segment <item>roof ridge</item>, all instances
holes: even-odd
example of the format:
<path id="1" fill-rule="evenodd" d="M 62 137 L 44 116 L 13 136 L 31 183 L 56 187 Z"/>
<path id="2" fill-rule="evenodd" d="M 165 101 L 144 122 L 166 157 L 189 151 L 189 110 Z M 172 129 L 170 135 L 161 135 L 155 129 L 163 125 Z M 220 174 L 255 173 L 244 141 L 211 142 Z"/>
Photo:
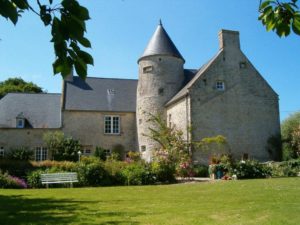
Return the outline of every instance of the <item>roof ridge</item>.
<path id="1" fill-rule="evenodd" d="M 101 79 L 116 80 L 129 80 L 136 81 L 139 79 L 129 78 L 114 78 L 100 77 L 92 77 L 89 76 L 85 78 L 88 79 Z M 79 79 L 77 78 L 82 79 L 80 77 L 76 76 L 73 77 L 77 79 Z"/>

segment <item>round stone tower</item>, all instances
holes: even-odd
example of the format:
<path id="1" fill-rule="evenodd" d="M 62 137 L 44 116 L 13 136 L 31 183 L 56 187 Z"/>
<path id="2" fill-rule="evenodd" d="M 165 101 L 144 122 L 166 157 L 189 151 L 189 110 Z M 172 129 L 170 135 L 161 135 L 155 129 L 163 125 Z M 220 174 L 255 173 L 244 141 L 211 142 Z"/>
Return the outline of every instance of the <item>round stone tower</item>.
<path id="1" fill-rule="evenodd" d="M 137 91 L 137 106 L 136 110 L 137 126 L 138 142 L 139 150 L 142 154 L 142 157 L 146 160 L 150 162 L 153 150 L 158 149 L 159 147 L 158 143 L 147 136 L 150 132 L 149 128 L 155 128 L 155 124 L 149 121 L 149 115 L 159 115 L 164 119 L 166 119 L 166 113 L 165 104 L 179 91 L 183 84 L 184 78 L 184 72 L 183 65 L 185 61 L 179 52 L 160 22 L 145 50 L 143 54 L 138 61 L 139 67 L 139 77 Z"/>

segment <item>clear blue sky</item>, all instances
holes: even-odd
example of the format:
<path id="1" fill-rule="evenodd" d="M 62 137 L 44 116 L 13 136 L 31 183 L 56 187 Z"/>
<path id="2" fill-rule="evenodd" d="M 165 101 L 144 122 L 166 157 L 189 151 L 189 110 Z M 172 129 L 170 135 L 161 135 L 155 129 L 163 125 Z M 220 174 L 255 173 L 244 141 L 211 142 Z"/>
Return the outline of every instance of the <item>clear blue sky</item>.
<path id="1" fill-rule="evenodd" d="M 95 66 L 89 68 L 89 76 L 98 77 L 137 78 L 138 74 L 137 60 L 142 53 L 161 18 L 165 28 L 186 61 L 185 68 L 198 68 L 216 54 L 218 50 L 218 31 L 223 28 L 240 31 L 241 48 L 257 69 L 279 95 L 281 120 L 285 118 L 291 113 L 300 110 L 300 64 L 299 60 L 300 48 L 300 37 L 293 34 L 286 38 L 279 38 L 274 33 L 265 31 L 265 29 L 257 19 L 259 0 L 217 0 L 213 1 L 209 0 L 80 0 L 80 2 L 88 8 L 92 19 L 87 24 L 87 37 L 91 40 L 93 49 L 89 51 L 94 56 Z M 0 81 L 17 76 L 21 77 L 27 81 L 35 82 L 49 92 L 61 92 L 61 79 L 60 75 L 52 76 L 52 64 L 54 57 L 52 46 L 50 42 L 50 29 L 44 27 L 37 17 L 31 13 L 25 13 L 15 27 L 0 17 Z"/>

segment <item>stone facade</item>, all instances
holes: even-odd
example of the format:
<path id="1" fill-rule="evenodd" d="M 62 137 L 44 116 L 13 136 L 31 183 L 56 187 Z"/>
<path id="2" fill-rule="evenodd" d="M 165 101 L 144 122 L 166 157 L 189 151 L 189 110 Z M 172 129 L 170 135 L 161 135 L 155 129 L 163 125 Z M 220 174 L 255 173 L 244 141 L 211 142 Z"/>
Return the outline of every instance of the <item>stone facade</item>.
<path id="1" fill-rule="evenodd" d="M 88 111 L 90 112 L 74 111 L 63 111 L 63 124 L 62 131 L 67 135 L 79 140 L 81 144 L 85 147 L 89 147 L 93 151 L 96 146 L 100 146 L 106 149 L 113 149 L 117 145 L 122 145 L 125 151 L 136 151 L 137 146 L 136 141 L 136 122 L 135 113 L 117 112 L 96 112 Z M 111 116 L 120 116 L 120 134 L 105 134 L 104 129 L 104 117 L 108 115 Z"/>

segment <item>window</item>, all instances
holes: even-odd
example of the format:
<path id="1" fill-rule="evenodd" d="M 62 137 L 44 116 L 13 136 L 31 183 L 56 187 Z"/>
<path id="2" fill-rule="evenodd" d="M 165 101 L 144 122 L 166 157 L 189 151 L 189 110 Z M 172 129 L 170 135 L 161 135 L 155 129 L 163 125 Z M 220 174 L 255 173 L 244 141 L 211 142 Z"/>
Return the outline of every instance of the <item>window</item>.
<path id="1" fill-rule="evenodd" d="M 21 118 L 17 118 L 16 123 L 17 121 L 16 127 L 19 128 L 24 128 L 24 126 L 25 122 L 23 118 L 19 119 Z"/>
<path id="2" fill-rule="evenodd" d="M 4 158 L 4 147 L 0 147 L 0 158 Z"/>
<path id="3" fill-rule="evenodd" d="M 170 113 L 168 116 L 169 127 L 171 128 L 172 126 L 172 115 Z"/>
<path id="4" fill-rule="evenodd" d="M 35 152 L 35 159 L 36 161 L 40 161 L 47 160 L 48 156 L 48 151 L 46 147 L 36 147 Z"/>
<path id="5" fill-rule="evenodd" d="M 217 90 L 221 90 L 221 91 L 225 90 L 225 85 L 223 81 L 217 81 L 216 84 L 216 88 Z"/>
<path id="6" fill-rule="evenodd" d="M 246 67 L 246 62 L 240 62 L 240 64 L 239 64 L 241 69 L 247 68 Z"/>
<path id="7" fill-rule="evenodd" d="M 153 68 L 152 66 L 146 66 L 144 67 L 143 68 L 143 73 L 148 73 L 152 72 Z"/>
<path id="8" fill-rule="evenodd" d="M 107 94 L 110 95 L 115 95 L 116 91 L 113 89 L 107 89 Z"/>
<path id="9" fill-rule="evenodd" d="M 159 88 L 158 90 L 158 94 L 161 95 L 165 94 L 164 93 L 164 88 Z"/>
<path id="10" fill-rule="evenodd" d="M 106 157 L 109 157 L 111 154 L 111 150 L 109 149 L 104 149 L 104 155 L 105 153 Z"/>
<path id="11" fill-rule="evenodd" d="M 120 117 L 118 116 L 105 116 L 105 122 L 104 133 L 107 134 L 120 134 Z"/>
<path id="12" fill-rule="evenodd" d="M 144 145 L 141 146 L 141 151 L 144 152 L 146 151 L 146 146 Z"/>

